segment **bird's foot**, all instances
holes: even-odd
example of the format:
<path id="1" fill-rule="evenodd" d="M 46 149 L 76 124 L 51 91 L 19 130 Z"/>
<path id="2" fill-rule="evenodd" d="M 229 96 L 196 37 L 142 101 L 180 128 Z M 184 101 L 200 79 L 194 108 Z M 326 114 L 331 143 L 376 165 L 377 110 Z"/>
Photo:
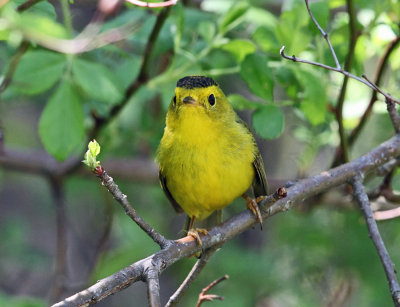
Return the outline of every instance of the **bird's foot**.
<path id="1" fill-rule="evenodd" d="M 266 198 L 266 196 L 260 196 L 255 199 L 253 199 L 248 196 L 244 194 L 242 196 L 246 201 L 246 206 L 252 213 L 257 219 L 260 224 L 261 230 L 263 221 L 262 217 L 261 212 L 258 205 L 259 202 Z"/>
<path id="2" fill-rule="evenodd" d="M 189 229 L 187 235 L 192 237 L 197 241 L 198 245 L 202 248 L 202 243 L 201 239 L 200 234 L 205 235 L 209 234 L 208 233 L 206 229 L 201 228 L 197 228 L 195 229 Z"/>

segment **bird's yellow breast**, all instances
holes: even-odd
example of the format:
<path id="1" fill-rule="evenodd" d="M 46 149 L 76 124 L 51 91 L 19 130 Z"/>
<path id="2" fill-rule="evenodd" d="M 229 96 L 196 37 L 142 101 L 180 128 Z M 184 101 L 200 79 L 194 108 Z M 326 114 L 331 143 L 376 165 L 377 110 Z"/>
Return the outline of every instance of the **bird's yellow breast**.
<path id="1" fill-rule="evenodd" d="M 254 178 L 254 169 L 252 164 L 254 160 L 255 145 L 254 140 L 247 128 L 233 120 L 228 123 L 224 121 L 215 121 L 196 107 L 188 106 L 180 112 L 179 118 L 173 128 L 167 126 L 160 144 L 158 155 L 158 160 L 161 173 L 165 176 L 168 189 L 176 201 L 189 216 L 204 219 L 214 211 L 229 205 L 233 200 L 244 193 L 250 186 Z"/>

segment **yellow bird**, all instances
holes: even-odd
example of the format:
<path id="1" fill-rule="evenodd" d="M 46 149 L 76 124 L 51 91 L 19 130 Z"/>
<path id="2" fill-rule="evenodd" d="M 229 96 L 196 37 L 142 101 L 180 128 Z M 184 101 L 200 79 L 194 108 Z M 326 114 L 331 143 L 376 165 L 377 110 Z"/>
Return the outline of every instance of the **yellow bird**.
<path id="1" fill-rule="evenodd" d="M 187 226 L 188 234 L 196 238 L 201 246 L 201 241 L 197 232 L 192 229 L 195 221 L 204 220 L 214 212 L 220 210 L 228 205 L 241 195 L 246 199 L 248 208 L 257 216 L 258 220 L 262 222 L 260 211 L 256 202 L 243 194 L 252 186 L 256 198 L 267 194 L 267 182 L 262 157 L 252 134 L 244 122 L 238 117 L 221 89 L 212 78 L 201 76 L 188 76 L 179 80 L 175 89 L 175 95 L 170 104 L 166 118 L 166 126 L 157 153 L 157 159 L 160 170 L 159 174 L 161 185 L 168 199 L 178 213 L 185 212 L 188 217 Z"/>

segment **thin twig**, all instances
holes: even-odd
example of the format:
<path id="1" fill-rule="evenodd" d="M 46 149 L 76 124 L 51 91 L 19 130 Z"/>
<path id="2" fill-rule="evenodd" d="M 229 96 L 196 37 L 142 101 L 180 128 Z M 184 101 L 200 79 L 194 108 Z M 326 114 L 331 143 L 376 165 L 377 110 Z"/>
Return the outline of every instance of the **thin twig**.
<path id="1" fill-rule="evenodd" d="M 392 219 L 396 218 L 400 216 L 400 207 L 398 207 L 393 209 L 381 211 L 375 211 L 373 214 L 375 220 L 385 220 Z"/>
<path id="2" fill-rule="evenodd" d="M 397 134 L 400 133 L 400 117 L 395 105 L 391 99 L 386 98 L 385 101 L 387 105 L 387 110 L 389 114 L 391 120 L 395 131 Z"/>
<path id="3" fill-rule="evenodd" d="M 313 15 L 310 9 L 308 0 L 305 0 L 306 6 L 309 14 L 313 22 L 316 26 L 322 35 L 325 39 L 330 49 L 330 51 L 334 59 L 336 66 L 337 69 L 341 69 L 341 65 L 339 63 L 338 59 L 330 41 L 328 34 L 325 32 L 316 20 Z"/>
<path id="4" fill-rule="evenodd" d="M 159 307 L 161 306 L 160 299 L 160 289 L 158 272 L 156 268 L 152 268 L 147 271 L 146 281 L 147 283 L 147 289 L 149 305 L 151 307 Z"/>
<path id="5" fill-rule="evenodd" d="M 4 75 L 3 81 L 0 85 L 0 93 L 4 92 L 9 85 L 11 84 L 13 76 L 22 57 L 28 49 L 30 45 L 30 43 L 26 41 L 22 41 L 12 58 L 11 58 L 9 67 L 8 67 L 7 71 Z"/>
<path id="6" fill-rule="evenodd" d="M 366 85 L 375 91 L 376 87 L 376 86 L 365 80 L 348 72 L 341 69 L 340 69 L 317 62 L 312 61 L 299 58 L 294 55 L 290 56 L 288 56 L 284 53 L 285 47 L 284 45 L 280 50 L 280 54 L 283 58 L 296 62 L 308 64 L 320 67 L 329 70 L 341 73 L 342 74 L 360 82 Z M 400 104 L 399 100 L 394 98 L 388 94 L 382 91 L 380 93 L 385 97 L 389 99 L 398 104 Z"/>
<path id="7" fill-rule="evenodd" d="M 65 285 L 67 269 L 67 246 L 68 248 L 67 239 L 67 221 L 65 203 L 65 197 L 63 191 L 62 180 L 59 178 L 50 178 L 50 181 L 52 189 L 55 205 L 56 203 L 56 223 L 57 227 L 56 232 L 57 235 L 56 260 L 54 282 L 51 289 L 50 294 L 50 302 L 54 302 L 58 300 L 62 294 L 65 289 Z"/>
<path id="8" fill-rule="evenodd" d="M 124 97 L 120 103 L 114 105 L 109 114 L 106 118 L 99 117 L 95 116 L 95 124 L 93 128 L 91 133 L 89 133 L 89 139 L 93 139 L 96 138 L 101 129 L 113 118 L 118 115 L 130 99 L 133 94 L 137 91 L 137 89 L 148 81 L 148 73 L 150 61 L 153 51 L 156 42 L 160 32 L 168 16 L 170 11 L 170 7 L 164 7 L 157 17 L 157 19 L 150 34 L 150 35 L 143 53 L 142 61 L 139 73 L 137 77 L 126 90 Z"/>
<path id="9" fill-rule="evenodd" d="M 383 266 L 389 286 L 393 301 L 396 307 L 400 306 L 400 287 L 398 283 L 394 267 L 387 250 L 382 239 L 371 209 L 368 197 L 366 193 L 363 185 L 361 181 L 361 175 L 357 175 L 351 182 L 353 189 L 354 196 L 359 204 L 364 216 L 367 226 L 369 235 L 374 244 L 379 256 Z"/>
<path id="10" fill-rule="evenodd" d="M 179 1 L 177 0 L 171 0 L 157 3 L 147 2 L 136 0 L 124 0 L 136 6 L 152 8 L 156 8 L 172 6 L 176 4 Z"/>
<path id="11" fill-rule="evenodd" d="M 380 86 L 383 75 L 387 66 L 388 61 L 394 50 L 396 49 L 400 42 L 400 36 L 397 36 L 387 47 L 383 55 L 380 59 L 378 63 L 377 69 L 376 71 L 374 84 L 378 87 Z M 369 103 L 366 109 L 360 119 L 357 125 L 351 132 L 348 139 L 348 142 L 350 146 L 354 143 L 360 133 L 371 113 L 374 105 L 377 100 L 377 92 L 373 89 Z"/>
<path id="12" fill-rule="evenodd" d="M 159 233 L 154 230 L 144 219 L 139 216 L 129 202 L 126 195 L 121 192 L 118 186 L 110 176 L 106 172 L 100 165 L 96 170 L 95 173 L 100 179 L 102 183 L 109 191 L 117 201 L 118 201 L 125 211 L 126 214 L 148 235 L 162 248 L 164 248 L 171 244 L 171 242 L 165 238 Z"/>
<path id="13" fill-rule="evenodd" d="M 224 298 L 220 296 L 212 294 L 207 294 L 208 291 L 213 287 L 222 281 L 227 279 L 230 277 L 227 275 L 225 275 L 223 276 L 209 284 L 208 286 L 203 289 L 199 295 L 198 301 L 196 307 L 200 307 L 203 302 L 208 301 L 212 301 L 216 299 L 221 300 L 225 299 Z"/>
<path id="14" fill-rule="evenodd" d="M 173 295 L 169 299 L 165 307 L 171 307 L 176 306 L 189 288 L 190 288 L 192 284 L 208 262 L 208 261 L 211 256 L 220 246 L 220 245 L 213 247 L 204 251 L 201 256 L 197 261 L 188 275 Z"/>
<path id="15" fill-rule="evenodd" d="M 18 12 L 22 12 L 28 9 L 38 3 L 44 0 L 29 0 L 25 2 L 18 6 L 17 9 Z"/>
<path id="16" fill-rule="evenodd" d="M 343 113 L 344 103 L 348 85 L 349 77 L 345 75 L 342 84 L 337 102 L 335 109 L 335 114 L 338 125 L 338 129 L 340 140 L 340 145 L 337 149 L 333 160 L 332 167 L 336 166 L 344 162 L 349 162 L 349 153 L 347 136 L 346 135 L 343 120 Z M 346 0 L 349 19 L 349 30 L 350 36 L 348 49 L 346 58 L 344 66 L 344 71 L 350 71 L 352 67 L 355 53 L 355 48 L 359 35 L 356 30 L 354 7 L 352 0 Z"/>

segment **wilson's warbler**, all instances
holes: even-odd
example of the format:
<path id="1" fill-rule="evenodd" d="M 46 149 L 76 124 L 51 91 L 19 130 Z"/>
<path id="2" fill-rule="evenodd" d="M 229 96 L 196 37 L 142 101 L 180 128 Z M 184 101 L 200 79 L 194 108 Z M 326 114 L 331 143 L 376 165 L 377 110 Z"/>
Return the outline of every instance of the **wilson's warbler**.
<path id="1" fill-rule="evenodd" d="M 195 220 L 203 220 L 211 215 L 215 210 L 220 210 L 231 203 L 239 196 L 244 194 L 252 185 L 255 197 L 267 195 L 267 182 L 262 158 L 253 136 L 244 122 L 238 117 L 221 89 L 213 79 L 202 76 L 188 76 L 179 80 L 175 89 L 175 95 L 170 104 L 166 118 L 166 126 L 157 153 L 157 159 L 160 170 L 159 174 L 161 185 L 167 197 L 177 212 L 185 212 L 189 218 L 187 229 L 192 229 Z M 257 217 L 261 224 L 262 219 L 256 202 L 245 196 L 247 200 L 247 205 Z M 201 243 L 198 233 L 190 230 L 189 234 L 193 236 Z"/>

